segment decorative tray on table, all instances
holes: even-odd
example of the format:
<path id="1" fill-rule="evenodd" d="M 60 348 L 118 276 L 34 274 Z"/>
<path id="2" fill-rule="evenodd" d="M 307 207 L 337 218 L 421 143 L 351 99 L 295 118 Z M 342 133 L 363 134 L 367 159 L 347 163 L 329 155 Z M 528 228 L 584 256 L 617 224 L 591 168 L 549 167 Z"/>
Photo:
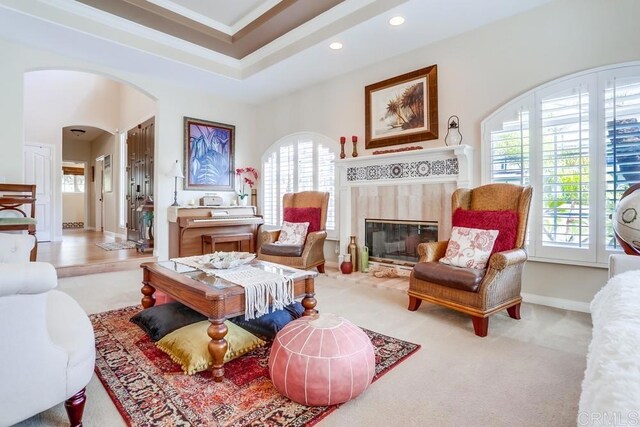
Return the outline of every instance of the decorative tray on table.
<path id="1" fill-rule="evenodd" d="M 244 264 L 246 264 L 253 260 L 256 256 L 256 254 L 247 252 L 213 252 L 215 253 L 203 255 L 195 262 L 205 268 L 226 269 L 234 268 Z"/>

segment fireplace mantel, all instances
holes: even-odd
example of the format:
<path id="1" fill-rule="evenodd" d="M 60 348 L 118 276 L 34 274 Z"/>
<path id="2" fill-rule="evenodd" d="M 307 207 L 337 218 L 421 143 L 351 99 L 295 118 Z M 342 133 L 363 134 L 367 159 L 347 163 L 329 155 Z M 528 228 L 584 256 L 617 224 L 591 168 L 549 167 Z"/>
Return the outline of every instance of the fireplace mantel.
<path id="1" fill-rule="evenodd" d="M 465 145 L 450 147 L 442 147 L 366 156 L 336 160 L 335 164 L 338 174 L 340 226 L 340 248 L 345 248 L 351 235 L 352 213 L 351 198 L 352 188 L 362 186 L 386 186 L 416 184 L 428 184 L 455 183 L 457 187 L 472 187 L 472 164 L 473 147 Z"/>

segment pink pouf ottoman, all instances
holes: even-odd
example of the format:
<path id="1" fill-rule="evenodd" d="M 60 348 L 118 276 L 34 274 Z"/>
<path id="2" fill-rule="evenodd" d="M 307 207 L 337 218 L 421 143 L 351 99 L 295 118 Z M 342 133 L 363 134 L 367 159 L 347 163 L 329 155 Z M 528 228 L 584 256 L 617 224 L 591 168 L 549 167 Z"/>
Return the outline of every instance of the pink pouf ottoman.
<path id="1" fill-rule="evenodd" d="M 301 318 L 288 323 L 276 336 L 269 356 L 269 371 L 273 384 L 279 392 L 296 402 L 309 406 L 325 406 L 343 403 L 358 396 L 371 384 L 375 371 L 375 359 L 373 345 L 364 331 L 345 319 L 331 314 L 321 314 Z"/>

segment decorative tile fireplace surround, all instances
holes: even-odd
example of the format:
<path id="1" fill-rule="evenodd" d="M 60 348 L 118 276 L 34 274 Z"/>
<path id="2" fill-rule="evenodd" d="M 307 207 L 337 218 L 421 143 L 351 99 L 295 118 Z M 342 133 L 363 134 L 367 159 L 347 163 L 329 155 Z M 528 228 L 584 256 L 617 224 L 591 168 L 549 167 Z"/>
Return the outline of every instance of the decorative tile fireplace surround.
<path id="1" fill-rule="evenodd" d="M 438 221 L 438 240 L 447 239 L 450 233 L 451 203 L 451 195 L 457 187 L 472 187 L 473 148 L 467 145 L 451 146 L 335 160 L 338 172 L 340 237 L 339 247 L 341 253 L 346 253 L 350 235 L 357 235 L 358 247 L 364 246 L 365 218 L 376 218 L 389 220 Z"/>

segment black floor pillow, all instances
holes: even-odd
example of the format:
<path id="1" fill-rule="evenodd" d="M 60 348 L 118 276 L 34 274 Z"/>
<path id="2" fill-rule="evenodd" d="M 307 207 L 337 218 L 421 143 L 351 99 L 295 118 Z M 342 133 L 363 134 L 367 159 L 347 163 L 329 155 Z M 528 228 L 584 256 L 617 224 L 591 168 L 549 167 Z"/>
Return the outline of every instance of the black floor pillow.
<path id="1" fill-rule="evenodd" d="M 153 341 L 158 341 L 166 335 L 180 328 L 203 320 L 207 320 L 207 317 L 178 302 L 172 302 L 148 308 L 131 317 L 130 321 L 137 325 L 150 336 Z"/>
<path id="2" fill-rule="evenodd" d="M 256 319 L 246 320 L 244 315 L 229 319 L 234 323 L 239 326 L 255 335 L 271 339 L 274 338 L 278 331 L 291 321 L 301 317 L 304 312 L 304 307 L 298 302 L 297 301 L 281 310 L 277 310 L 274 312 L 266 314 Z"/>

